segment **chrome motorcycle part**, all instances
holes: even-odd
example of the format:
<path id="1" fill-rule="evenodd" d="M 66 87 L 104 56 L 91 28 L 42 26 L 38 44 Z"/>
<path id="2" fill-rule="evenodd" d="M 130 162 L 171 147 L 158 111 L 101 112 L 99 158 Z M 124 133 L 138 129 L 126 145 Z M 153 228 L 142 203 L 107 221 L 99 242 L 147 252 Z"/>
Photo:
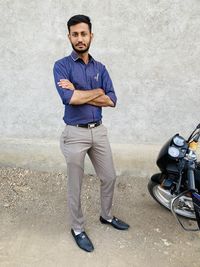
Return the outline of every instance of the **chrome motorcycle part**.
<path id="1" fill-rule="evenodd" d="M 174 197 L 171 201 L 170 205 L 170 209 L 178 222 L 184 230 L 189 231 L 199 231 L 199 222 L 197 223 L 198 227 L 194 228 L 191 228 L 185 227 L 183 223 L 177 215 L 177 207 L 180 207 L 180 203 L 182 203 L 184 208 L 184 205 L 186 208 L 187 204 L 186 202 L 185 204 L 184 198 L 185 196 L 188 200 L 189 198 L 185 195 L 190 194 L 190 195 L 192 194 L 196 191 L 192 189 L 191 190 L 187 190 Z M 196 220 L 196 215 L 194 209 L 194 207 L 193 202 L 191 197 L 190 199 L 194 213 L 194 215 Z M 183 198 L 182 200 L 180 199 Z"/>
<path id="2" fill-rule="evenodd" d="M 169 210 L 171 210 L 171 202 L 176 196 L 171 194 L 170 190 L 167 190 L 161 187 L 160 184 L 158 184 L 152 181 L 149 181 L 148 188 L 151 195 L 159 204 L 163 206 Z M 194 219 L 196 218 L 193 205 L 192 198 L 186 196 L 182 196 L 174 209 L 175 213 L 179 215 L 190 219 Z"/>

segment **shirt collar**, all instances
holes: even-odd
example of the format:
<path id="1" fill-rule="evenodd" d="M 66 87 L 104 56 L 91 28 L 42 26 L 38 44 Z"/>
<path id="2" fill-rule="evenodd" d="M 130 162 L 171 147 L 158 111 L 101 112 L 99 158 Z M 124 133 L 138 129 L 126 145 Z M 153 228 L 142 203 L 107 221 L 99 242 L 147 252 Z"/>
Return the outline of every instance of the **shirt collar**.
<path id="1" fill-rule="evenodd" d="M 71 54 L 71 59 L 72 57 L 73 61 L 77 61 L 79 59 L 79 55 L 73 50 Z M 94 60 L 92 56 L 89 54 L 89 61 L 93 61 Z"/>

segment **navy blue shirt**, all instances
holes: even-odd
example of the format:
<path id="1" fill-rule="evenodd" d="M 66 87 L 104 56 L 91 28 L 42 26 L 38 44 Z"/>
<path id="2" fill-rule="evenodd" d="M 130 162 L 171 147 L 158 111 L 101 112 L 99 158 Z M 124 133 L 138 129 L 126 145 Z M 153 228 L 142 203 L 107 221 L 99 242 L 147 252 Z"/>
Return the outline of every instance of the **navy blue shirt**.
<path id="1" fill-rule="evenodd" d="M 76 105 L 69 104 L 74 91 L 68 89 L 64 89 L 58 86 L 57 82 L 61 79 L 67 79 L 73 84 L 76 89 L 81 90 L 90 90 L 100 88 L 104 90 L 106 95 L 109 96 L 115 106 L 117 100 L 111 79 L 104 65 L 90 57 L 88 64 L 86 64 L 79 58 L 77 52 L 73 51 L 70 56 L 65 57 L 55 62 L 53 70 L 56 87 L 59 94 L 65 107 L 64 117 L 63 118 L 65 123 L 70 125 L 85 124 L 92 122 L 98 121 L 102 119 L 102 107 L 98 107 L 93 105 L 88 104 Z"/>

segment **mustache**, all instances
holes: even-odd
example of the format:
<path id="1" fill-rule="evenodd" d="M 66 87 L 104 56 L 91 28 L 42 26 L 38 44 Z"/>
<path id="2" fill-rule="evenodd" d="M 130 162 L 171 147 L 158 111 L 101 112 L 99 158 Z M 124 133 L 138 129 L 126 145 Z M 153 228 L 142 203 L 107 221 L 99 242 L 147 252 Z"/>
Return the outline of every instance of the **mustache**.
<path id="1" fill-rule="evenodd" d="M 76 45 L 76 46 L 79 45 L 86 45 L 84 43 L 80 42 L 79 41 Z"/>

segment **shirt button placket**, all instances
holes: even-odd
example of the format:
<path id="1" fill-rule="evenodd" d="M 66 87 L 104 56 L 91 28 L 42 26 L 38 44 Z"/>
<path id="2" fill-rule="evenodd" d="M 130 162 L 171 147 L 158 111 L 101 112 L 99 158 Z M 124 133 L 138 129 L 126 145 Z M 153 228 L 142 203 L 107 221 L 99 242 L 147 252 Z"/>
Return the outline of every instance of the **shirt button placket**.
<path id="1" fill-rule="evenodd" d="M 89 62 L 86 66 L 85 64 L 85 76 L 88 90 L 90 87 L 91 89 L 90 78 L 89 80 L 90 75 L 88 75 L 89 73 L 89 64 L 90 64 Z M 94 112 L 95 107 L 93 105 L 92 108 L 92 120 L 95 121 L 95 117 Z"/>

